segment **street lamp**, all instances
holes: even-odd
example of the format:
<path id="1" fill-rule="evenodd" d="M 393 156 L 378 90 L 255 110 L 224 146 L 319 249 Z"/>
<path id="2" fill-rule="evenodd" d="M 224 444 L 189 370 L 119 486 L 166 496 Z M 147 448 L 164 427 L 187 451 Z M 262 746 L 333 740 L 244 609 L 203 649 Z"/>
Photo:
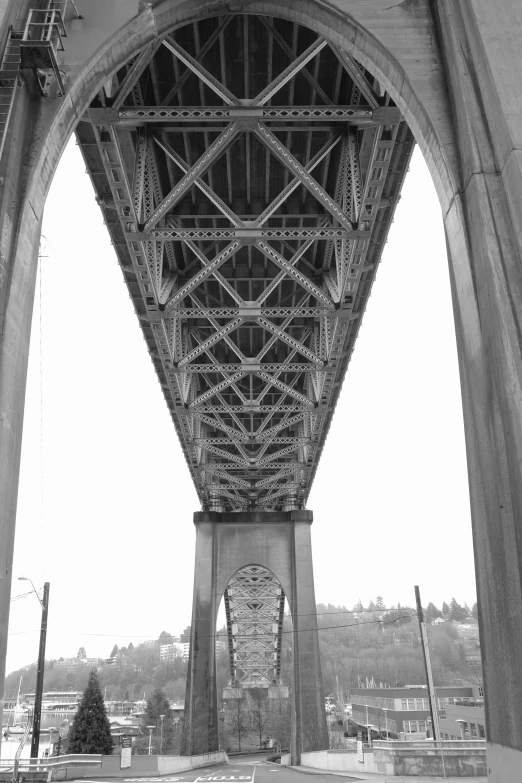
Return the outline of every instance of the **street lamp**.
<path id="1" fill-rule="evenodd" d="M 163 749 L 163 723 L 165 716 L 164 714 L 163 714 L 159 716 L 160 718 L 161 723 L 160 734 L 160 755 L 162 755 Z"/>
<path id="2" fill-rule="evenodd" d="M 387 714 L 388 708 L 383 708 L 383 710 L 385 718 L 385 728 L 386 738 L 388 741 L 389 737 L 388 731 Z"/>
<path id="3" fill-rule="evenodd" d="M 366 714 L 367 734 L 367 739 L 369 747 L 373 746 L 372 745 L 371 738 L 371 729 L 369 721 L 368 708 L 367 704 L 366 706 Z"/>
<path id="4" fill-rule="evenodd" d="M 30 757 L 38 759 L 40 732 L 42 701 L 45 660 L 45 652 L 50 583 L 45 581 L 43 592 L 43 600 L 41 600 L 30 578 L 22 576 L 17 578 L 22 581 L 29 581 L 42 609 L 42 613 L 36 683 L 33 727 Z"/>
<path id="5" fill-rule="evenodd" d="M 149 731 L 149 743 L 148 754 L 149 756 L 151 755 L 152 743 L 151 745 L 152 735 L 152 731 L 154 730 L 155 726 L 147 726 L 147 728 Z"/>

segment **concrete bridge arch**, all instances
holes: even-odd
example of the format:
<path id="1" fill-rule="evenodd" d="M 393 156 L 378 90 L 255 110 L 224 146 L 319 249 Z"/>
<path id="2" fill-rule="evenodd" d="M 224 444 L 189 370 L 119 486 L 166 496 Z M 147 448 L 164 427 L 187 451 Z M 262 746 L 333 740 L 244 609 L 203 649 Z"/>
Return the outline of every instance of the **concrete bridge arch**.
<path id="1" fill-rule="evenodd" d="M 67 97 L 39 99 L 29 85 L 21 90 L 13 111 L 13 128 L 2 158 L 0 293 L 0 523 L 2 536 L 0 606 L 0 676 L 4 669 L 26 370 L 40 228 L 46 194 L 64 146 L 99 87 L 132 55 L 167 30 L 205 15 L 223 12 L 278 15 L 312 28 L 341 46 L 373 73 L 401 109 L 428 163 L 439 196 L 447 234 L 465 421 L 486 691 L 489 756 L 492 780 L 508 780 L 522 769 L 522 684 L 519 677 L 522 642 L 522 528 L 522 349 L 521 202 L 522 100 L 517 86 L 522 82 L 522 59 L 518 51 L 522 22 L 516 0 L 446 3 L 441 0 L 365 0 L 262 2 L 243 0 L 146 3 L 92 0 L 81 23 L 72 24 L 61 66 L 67 75 Z M 2 43 L 6 40 L 9 25 L 19 25 L 31 4 L 10 2 L 0 9 Z"/>

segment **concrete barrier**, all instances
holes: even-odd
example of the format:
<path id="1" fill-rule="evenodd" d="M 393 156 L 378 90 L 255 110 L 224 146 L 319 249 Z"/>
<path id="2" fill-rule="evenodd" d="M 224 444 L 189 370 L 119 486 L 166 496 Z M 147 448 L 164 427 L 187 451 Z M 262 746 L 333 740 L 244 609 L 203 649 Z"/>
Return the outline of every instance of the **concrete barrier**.
<path id="1" fill-rule="evenodd" d="M 302 753 L 301 765 L 326 771 L 378 773 L 401 776 L 443 776 L 444 772 L 447 777 L 487 777 L 486 750 L 485 741 L 470 741 L 420 742 L 376 741 L 373 747 L 364 749 L 363 760 L 359 760 L 358 754 L 350 750 L 331 750 Z"/>
<path id="2" fill-rule="evenodd" d="M 176 773 L 217 764 L 228 764 L 227 754 L 223 751 L 192 756 L 164 756 L 132 755 L 130 768 L 120 769 L 120 755 L 103 756 L 101 766 L 96 770 L 95 774 L 87 769 L 72 769 L 64 776 L 68 779 L 72 779 L 84 777 L 121 777 L 130 778 L 146 776 L 154 777 L 171 773 Z"/>

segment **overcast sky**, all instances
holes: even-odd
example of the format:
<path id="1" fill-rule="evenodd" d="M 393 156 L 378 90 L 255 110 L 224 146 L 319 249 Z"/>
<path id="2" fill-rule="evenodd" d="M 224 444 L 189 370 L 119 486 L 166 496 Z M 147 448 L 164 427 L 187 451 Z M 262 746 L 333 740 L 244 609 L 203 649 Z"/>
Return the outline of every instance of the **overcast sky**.
<path id="1" fill-rule="evenodd" d="M 192 513 L 200 507 L 189 474 L 80 154 L 73 140 L 67 148 L 54 180 L 45 211 L 40 307 L 40 278 L 35 303 L 26 406 L 15 554 L 13 595 L 27 591 L 27 583 L 15 581 L 20 574 L 31 577 L 37 586 L 51 582 L 47 657 L 73 656 L 82 644 L 90 656 L 108 656 L 113 646 L 157 637 L 163 629 L 177 634 L 190 622 L 195 540 Z M 422 156 L 415 152 L 308 504 L 314 513 L 313 536 L 316 600 L 352 607 L 359 598 L 366 604 L 380 594 L 387 604 L 414 604 L 414 585 L 419 583 L 424 604 L 451 600 L 475 602 L 475 582 L 460 390 L 444 236 L 438 202 Z M 12 602 L 7 671 L 37 658 L 40 610 L 34 595 Z"/>

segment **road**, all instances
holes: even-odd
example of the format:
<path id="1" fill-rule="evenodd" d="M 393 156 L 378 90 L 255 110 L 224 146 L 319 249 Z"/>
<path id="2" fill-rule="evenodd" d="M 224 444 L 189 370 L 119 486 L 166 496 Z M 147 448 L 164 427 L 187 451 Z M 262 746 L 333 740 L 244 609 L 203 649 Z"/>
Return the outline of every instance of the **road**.
<path id="1" fill-rule="evenodd" d="M 221 765 L 161 776 L 151 776 L 119 778 L 122 783 L 327 783 L 343 782 L 341 780 L 354 781 L 361 779 L 352 776 L 334 777 L 326 773 L 314 774 L 312 780 L 303 773 L 275 764 L 265 763 L 269 754 L 263 754 L 236 756 L 231 757 L 229 765 Z M 91 781 L 86 780 L 81 783 L 105 783 L 101 777 Z M 108 779 L 106 783 L 114 783 L 116 778 Z"/>

